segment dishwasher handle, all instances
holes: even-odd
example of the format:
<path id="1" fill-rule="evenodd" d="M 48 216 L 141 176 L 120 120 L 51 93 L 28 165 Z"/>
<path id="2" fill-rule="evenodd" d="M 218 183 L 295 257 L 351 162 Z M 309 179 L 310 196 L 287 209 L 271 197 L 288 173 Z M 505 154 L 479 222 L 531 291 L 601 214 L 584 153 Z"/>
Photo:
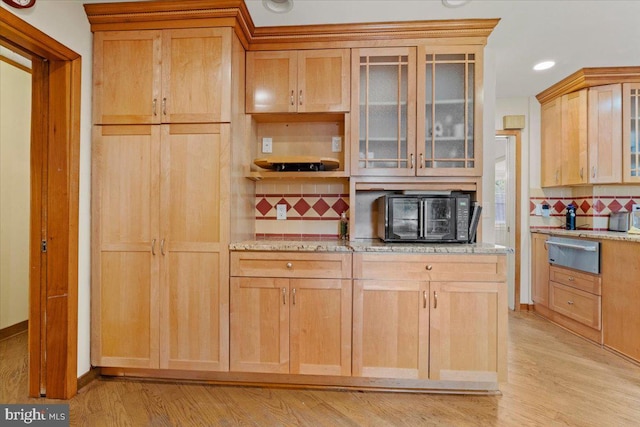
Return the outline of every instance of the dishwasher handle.
<path id="1" fill-rule="evenodd" d="M 585 251 L 590 252 L 595 252 L 597 251 L 597 247 L 593 246 L 586 246 L 574 244 L 565 243 L 552 241 L 545 242 L 549 245 L 553 245 L 561 247 L 571 248 Z"/>

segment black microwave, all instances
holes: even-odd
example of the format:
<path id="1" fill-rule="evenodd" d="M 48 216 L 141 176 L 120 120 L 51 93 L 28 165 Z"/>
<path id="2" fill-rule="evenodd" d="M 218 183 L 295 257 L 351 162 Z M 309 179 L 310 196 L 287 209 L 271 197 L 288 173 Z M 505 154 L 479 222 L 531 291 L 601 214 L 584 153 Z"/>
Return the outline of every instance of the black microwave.
<path id="1" fill-rule="evenodd" d="M 377 227 L 378 237 L 387 242 L 445 242 L 466 243 L 474 241 L 476 229 L 480 211 L 480 206 L 476 204 L 473 209 L 470 194 L 452 192 L 447 194 L 388 194 L 377 199 L 378 209 L 378 222 Z M 475 218 L 472 222 L 472 214 Z"/>

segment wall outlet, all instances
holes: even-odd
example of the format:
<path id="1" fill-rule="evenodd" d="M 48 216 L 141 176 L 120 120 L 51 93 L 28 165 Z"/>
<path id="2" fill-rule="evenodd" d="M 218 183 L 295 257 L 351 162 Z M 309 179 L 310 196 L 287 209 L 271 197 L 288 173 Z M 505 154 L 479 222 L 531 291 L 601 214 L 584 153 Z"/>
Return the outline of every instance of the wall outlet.
<path id="1" fill-rule="evenodd" d="M 342 150 L 342 137 L 338 136 L 334 136 L 333 138 L 332 136 L 332 152 L 337 153 L 341 152 Z"/>
<path id="2" fill-rule="evenodd" d="M 632 207 L 632 212 L 636 212 L 640 211 L 640 204 L 633 204 Z"/>
<path id="3" fill-rule="evenodd" d="M 272 148 L 273 150 L 272 143 L 272 138 L 267 137 L 263 137 L 262 140 L 262 153 L 272 153 Z"/>
<path id="4" fill-rule="evenodd" d="M 287 218 L 287 205 L 285 204 L 280 204 L 276 205 L 276 219 L 279 220 L 286 220 Z"/>
<path id="5" fill-rule="evenodd" d="M 540 204 L 535 204 L 535 210 L 534 212 L 536 216 L 542 216 L 542 205 Z"/>

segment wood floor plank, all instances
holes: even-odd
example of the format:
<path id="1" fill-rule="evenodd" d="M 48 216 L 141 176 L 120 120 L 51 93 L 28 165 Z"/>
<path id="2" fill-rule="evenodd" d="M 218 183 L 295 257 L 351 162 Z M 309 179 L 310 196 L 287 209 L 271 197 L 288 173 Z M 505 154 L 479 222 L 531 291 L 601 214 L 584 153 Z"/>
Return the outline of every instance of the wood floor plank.
<path id="1" fill-rule="evenodd" d="M 500 384 L 501 393 L 496 395 L 451 395 L 345 391 L 331 390 L 250 387 L 111 378 L 100 378 L 79 391 L 78 395 L 69 401 L 72 426 L 167 426 L 331 426 L 492 426 L 636 426 L 640 417 L 640 367 L 530 313 L 521 312 L 509 314 L 509 381 Z M 0 341 L 0 403 L 61 403 L 45 399 L 31 399 L 27 397 L 27 337 L 25 333 Z"/>

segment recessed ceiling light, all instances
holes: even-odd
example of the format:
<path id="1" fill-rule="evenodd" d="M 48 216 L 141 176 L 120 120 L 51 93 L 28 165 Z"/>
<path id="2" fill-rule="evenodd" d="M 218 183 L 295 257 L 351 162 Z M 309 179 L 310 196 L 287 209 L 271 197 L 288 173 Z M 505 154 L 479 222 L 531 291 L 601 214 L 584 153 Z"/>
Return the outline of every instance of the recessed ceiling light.
<path id="1" fill-rule="evenodd" d="M 452 8 L 460 7 L 463 6 L 471 1 L 472 0 L 442 0 L 442 4 L 447 7 Z"/>
<path id="2" fill-rule="evenodd" d="M 285 13 L 290 11 L 293 7 L 293 0 L 263 0 L 263 4 L 266 9 L 272 12 L 277 13 Z"/>
<path id="3" fill-rule="evenodd" d="M 540 71 L 545 70 L 552 68 L 555 64 L 555 62 L 553 61 L 544 61 L 534 65 L 533 69 L 536 71 Z"/>

